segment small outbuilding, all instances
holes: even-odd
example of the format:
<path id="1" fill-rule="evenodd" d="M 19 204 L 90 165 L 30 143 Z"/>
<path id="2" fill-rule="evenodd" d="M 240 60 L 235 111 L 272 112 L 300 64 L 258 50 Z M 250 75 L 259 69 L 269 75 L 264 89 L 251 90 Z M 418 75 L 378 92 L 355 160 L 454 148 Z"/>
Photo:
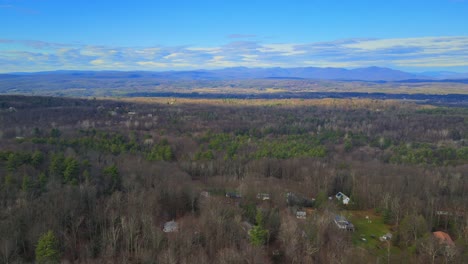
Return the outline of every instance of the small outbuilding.
<path id="1" fill-rule="evenodd" d="M 173 219 L 172 221 L 166 222 L 164 225 L 163 232 L 169 233 L 172 232 L 177 232 L 178 230 L 178 226 L 177 221 L 176 223 Z"/>
<path id="2" fill-rule="evenodd" d="M 386 234 L 380 237 L 379 240 L 383 242 L 384 241 L 390 241 L 392 238 L 392 234 L 390 233 L 386 233 Z"/>

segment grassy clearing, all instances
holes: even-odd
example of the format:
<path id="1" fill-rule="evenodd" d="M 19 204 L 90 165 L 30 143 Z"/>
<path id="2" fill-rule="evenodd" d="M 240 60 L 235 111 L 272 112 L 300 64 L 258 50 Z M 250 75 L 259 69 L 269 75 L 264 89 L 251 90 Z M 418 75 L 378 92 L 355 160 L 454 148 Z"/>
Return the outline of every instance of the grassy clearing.
<path id="1" fill-rule="evenodd" d="M 385 224 L 381 216 L 375 214 L 375 212 L 370 210 L 366 211 L 347 211 L 344 215 L 353 223 L 355 227 L 355 231 L 353 234 L 353 243 L 364 247 L 370 249 L 378 249 L 386 246 L 386 242 L 382 242 L 378 239 L 385 234 L 390 232 L 390 226 Z M 368 216 L 368 219 L 365 217 Z"/>
<path id="2" fill-rule="evenodd" d="M 267 88 L 266 87 L 265 92 L 270 93 L 277 93 L 284 92 L 288 92 L 288 90 L 279 88 Z"/>

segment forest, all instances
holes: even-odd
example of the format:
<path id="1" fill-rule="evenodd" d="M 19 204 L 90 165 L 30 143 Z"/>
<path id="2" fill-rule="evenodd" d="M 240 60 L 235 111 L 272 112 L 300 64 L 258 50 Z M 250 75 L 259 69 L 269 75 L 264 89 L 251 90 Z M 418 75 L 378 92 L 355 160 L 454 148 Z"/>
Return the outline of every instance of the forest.
<path id="1" fill-rule="evenodd" d="M 433 105 L 401 100 L 381 100 L 369 98 L 284 99 L 129 98 L 70 98 L 39 96 L 0 95 L 0 263 L 468 263 L 468 108 Z"/>

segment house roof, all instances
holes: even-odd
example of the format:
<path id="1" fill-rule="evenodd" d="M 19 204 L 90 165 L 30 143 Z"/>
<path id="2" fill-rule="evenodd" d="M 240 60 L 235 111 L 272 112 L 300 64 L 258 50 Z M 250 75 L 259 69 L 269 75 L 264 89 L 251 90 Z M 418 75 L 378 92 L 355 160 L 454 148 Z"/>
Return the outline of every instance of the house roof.
<path id="1" fill-rule="evenodd" d="M 340 215 L 336 215 L 335 217 L 335 221 L 340 222 L 348 222 L 346 218 L 344 216 Z"/>
<path id="2" fill-rule="evenodd" d="M 433 234 L 440 242 L 445 243 L 449 245 L 454 245 L 454 243 L 450 236 L 446 233 L 441 231 L 436 231 L 438 232 L 433 232 Z"/>
<path id="3" fill-rule="evenodd" d="M 178 227 L 178 224 L 174 221 L 168 221 L 170 222 L 166 222 L 164 225 L 163 231 L 166 232 L 172 232 L 177 231 Z"/>
<path id="4" fill-rule="evenodd" d="M 226 192 L 226 197 L 233 198 L 241 198 L 241 194 L 234 192 L 228 192 L 227 194 Z"/>
<path id="5" fill-rule="evenodd" d="M 345 199 L 348 198 L 349 200 L 349 197 L 343 193 L 342 192 L 338 192 L 335 196 L 337 197 L 335 198 L 341 199 L 341 198 Z"/>

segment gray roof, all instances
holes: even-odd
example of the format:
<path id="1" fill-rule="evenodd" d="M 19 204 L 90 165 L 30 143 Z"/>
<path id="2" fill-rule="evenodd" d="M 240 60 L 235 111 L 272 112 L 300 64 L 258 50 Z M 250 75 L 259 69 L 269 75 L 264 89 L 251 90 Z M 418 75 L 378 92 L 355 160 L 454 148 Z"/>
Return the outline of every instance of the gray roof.
<path id="1" fill-rule="evenodd" d="M 178 230 L 178 224 L 174 221 L 168 221 L 170 222 L 166 222 L 164 225 L 163 231 L 166 232 L 173 232 Z"/>

